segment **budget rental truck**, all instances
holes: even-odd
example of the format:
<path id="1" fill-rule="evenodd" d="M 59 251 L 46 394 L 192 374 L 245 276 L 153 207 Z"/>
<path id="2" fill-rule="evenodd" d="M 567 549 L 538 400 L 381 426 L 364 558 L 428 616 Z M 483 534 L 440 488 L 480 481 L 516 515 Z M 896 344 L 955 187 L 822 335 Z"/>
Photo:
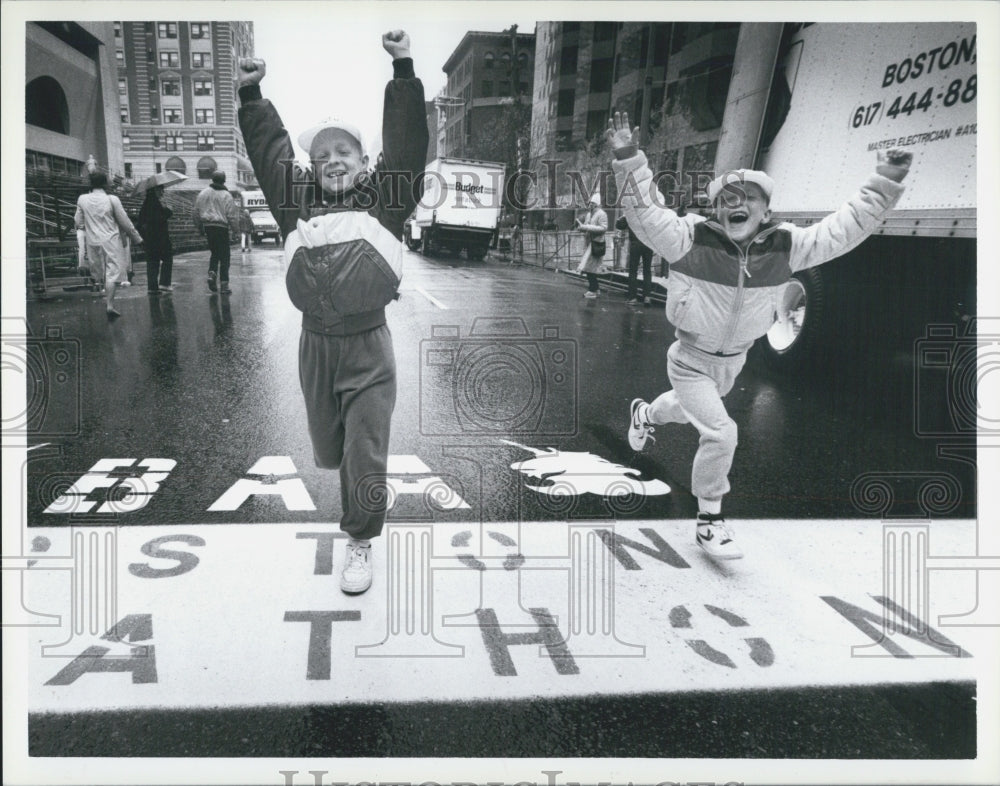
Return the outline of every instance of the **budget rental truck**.
<path id="1" fill-rule="evenodd" d="M 715 162 L 716 173 L 740 167 L 765 169 L 776 183 L 771 205 L 775 218 L 808 227 L 839 207 L 875 168 L 877 152 L 899 147 L 914 155 L 903 196 L 878 232 L 844 257 L 796 275 L 777 308 L 778 322 L 757 347 L 771 365 L 792 369 L 809 359 L 824 359 L 828 349 L 916 339 L 933 323 L 960 323 L 975 314 L 977 194 L 977 82 L 975 23 L 789 24 L 742 24 L 739 35 Z"/>
<path id="2" fill-rule="evenodd" d="M 504 164 L 455 158 L 438 158 L 430 163 L 425 170 L 423 194 L 413 214 L 404 227 L 404 238 L 410 250 L 421 250 L 426 256 L 438 253 L 457 255 L 464 250 L 469 260 L 483 260 L 495 238 L 499 224 L 505 178 Z"/>

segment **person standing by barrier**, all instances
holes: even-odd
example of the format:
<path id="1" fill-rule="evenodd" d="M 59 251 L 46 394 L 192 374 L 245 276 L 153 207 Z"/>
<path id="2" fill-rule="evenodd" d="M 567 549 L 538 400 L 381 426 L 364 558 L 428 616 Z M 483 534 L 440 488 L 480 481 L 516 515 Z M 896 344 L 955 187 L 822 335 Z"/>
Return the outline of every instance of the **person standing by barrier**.
<path id="1" fill-rule="evenodd" d="M 241 253 L 249 253 L 251 250 L 251 246 L 253 227 L 253 222 L 248 209 L 244 207 L 240 210 L 239 227 L 241 235 Z"/>
<path id="2" fill-rule="evenodd" d="M 576 271 L 586 273 L 588 281 L 588 290 L 583 295 L 587 298 L 596 298 L 599 293 L 599 284 L 597 272 L 601 267 L 606 250 L 606 244 L 605 233 L 608 228 L 608 216 L 600 206 L 600 193 L 595 193 L 590 200 L 590 208 L 585 218 L 576 220 L 576 227 L 585 232 L 588 242 Z"/>
<path id="3" fill-rule="evenodd" d="M 641 303 L 650 304 L 651 282 L 651 266 L 653 251 L 639 240 L 623 215 L 617 221 L 615 227 L 620 230 L 627 230 L 629 239 L 628 254 L 628 279 L 627 302 L 631 304 Z M 637 297 L 637 275 L 640 261 L 643 269 L 643 294 Z"/>
<path id="4" fill-rule="evenodd" d="M 125 252 L 121 237 L 122 230 L 137 244 L 141 244 L 143 239 L 127 215 L 118 196 L 107 194 L 108 180 L 103 172 L 94 172 L 89 175 L 90 193 L 79 196 L 74 220 L 77 228 L 85 231 L 87 252 L 92 275 L 105 283 L 106 307 L 109 318 L 119 317 L 120 313 L 114 308 L 114 301 L 119 281 L 127 280 Z"/>
<path id="5" fill-rule="evenodd" d="M 162 199 L 164 190 L 164 186 L 156 186 L 148 189 L 138 217 L 139 230 L 145 240 L 147 263 L 147 295 L 157 295 L 160 291 L 171 292 L 173 254 L 171 241 L 169 235 L 168 223 L 173 211 L 163 203 Z"/>
<path id="6" fill-rule="evenodd" d="M 212 176 L 212 182 L 208 187 L 201 191 L 196 199 L 193 217 L 196 228 L 205 235 L 209 245 L 210 255 L 208 278 L 208 285 L 211 292 L 221 291 L 222 295 L 230 293 L 229 282 L 230 256 L 230 229 L 234 232 L 238 231 L 239 212 L 234 199 L 225 186 L 226 174 L 217 170 Z"/>

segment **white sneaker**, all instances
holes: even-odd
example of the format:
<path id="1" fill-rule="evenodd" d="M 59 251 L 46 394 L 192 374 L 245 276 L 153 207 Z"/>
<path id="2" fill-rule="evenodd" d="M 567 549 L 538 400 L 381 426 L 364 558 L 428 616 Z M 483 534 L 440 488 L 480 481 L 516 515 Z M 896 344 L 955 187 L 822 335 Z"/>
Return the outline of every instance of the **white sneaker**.
<path id="1" fill-rule="evenodd" d="M 161 285 L 158 287 L 160 291 L 168 292 L 172 292 L 173 290 L 173 286 L 171 285 Z"/>
<path id="2" fill-rule="evenodd" d="M 648 438 L 655 442 L 655 438 L 651 436 L 654 431 L 653 427 L 647 420 L 648 403 L 638 398 L 632 401 L 630 408 L 630 423 L 628 431 L 628 440 L 631 448 L 635 451 L 642 451 Z"/>
<path id="3" fill-rule="evenodd" d="M 598 297 L 598 292 L 596 292 L 588 290 L 584 293 L 584 297 L 586 298 L 593 299 Z"/>
<path id="4" fill-rule="evenodd" d="M 368 590 L 371 585 L 373 572 L 372 568 L 371 547 L 349 543 L 347 545 L 345 566 L 342 573 L 340 585 L 343 592 L 350 594 L 359 594 Z"/>
<path id="5" fill-rule="evenodd" d="M 719 514 L 709 514 L 699 513 L 697 518 L 696 535 L 696 540 L 699 546 L 710 556 L 716 559 L 726 560 L 739 559 L 743 557 L 743 553 L 735 543 L 732 534 L 723 522 L 723 517 Z"/>

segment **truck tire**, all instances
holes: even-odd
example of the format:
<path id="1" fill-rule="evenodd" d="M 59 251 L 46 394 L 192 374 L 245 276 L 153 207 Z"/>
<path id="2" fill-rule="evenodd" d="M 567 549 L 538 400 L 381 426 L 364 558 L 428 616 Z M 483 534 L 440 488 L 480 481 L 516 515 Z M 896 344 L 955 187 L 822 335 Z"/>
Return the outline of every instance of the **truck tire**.
<path id="1" fill-rule="evenodd" d="M 466 249 L 467 258 L 471 261 L 481 261 L 485 259 L 489 250 L 489 245 L 482 245 L 480 246 L 468 246 Z"/>
<path id="2" fill-rule="evenodd" d="M 778 320 L 767 333 L 756 342 L 756 350 L 770 368 L 780 371 L 790 371 L 804 367 L 815 361 L 826 304 L 825 290 L 820 272 L 814 268 L 796 273 L 786 287 L 779 305 Z"/>
<path id="3" fill-rule="evenodd" d="M 409 250 L 414 251 L 419 251 L 422 245 L 421 239 L 414 239 L 408 232 L 405 241 L 407 246 Z"/>

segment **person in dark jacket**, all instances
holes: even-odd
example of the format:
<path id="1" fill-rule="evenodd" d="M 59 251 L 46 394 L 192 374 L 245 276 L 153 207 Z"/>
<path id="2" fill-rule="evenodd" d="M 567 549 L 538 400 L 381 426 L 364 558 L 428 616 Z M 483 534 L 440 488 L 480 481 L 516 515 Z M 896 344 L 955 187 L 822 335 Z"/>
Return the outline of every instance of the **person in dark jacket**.
<path id="1" fill-rule="evenodd" d="M 169 234 L 168 223 L 173 213 L 162 201 L 164 186 L 157 186 L 148 190 L 138 217 L 138 229 L 144 240 L 147 257 L 147 290 L 149 295 L 157 295 L 161 291 L 168 292 L 172 291 L 172 266 L 173 258 L 172 245 Z"/>
<path id="2" fill-rule="evenodd" d="M 630 226 L 624 214 L 617 220 L 615 225 L 617 230 L 627 230 L 629 235 L 628 258 L 628 281 L 627 300 L 628 304 L 642 303 L 651 304 L 649 300 L 651 289 L 651 265 L 653 253 L 652 249 L 640 241 Z M 640 260 L 643 268 L 643 294 L 637 297 L 637 276 Z"/>
<path id="3" fill-rule="evenodd" d="M 396 397 L 396 375 L 392 339 L 385 319 L 385 307 L 396 298 L 402 270 L 402 229 L 419 196 L 413 184 L 423 171 L 429 142 L 423 86 L 414 73 L 407 33 L 398 29 L 382 36 L 382 46 L 393 58 L 393 75 L 384 95 L 382 166 L 370 172 L 362 135 L 354 125 L 340 120 L 327 120 L 299 135 L 299 145 L 309 152 L 312 168 L 297 168 L 291 140 L 271 102 L 263 98 L 259 84 L 266 72 L 264 60 L 244 58 L 239 62 L 240 125 L 254 172 L 285 240 L 286 286 L 293 304 L 303 313 L 299 350 L 299 373 L 316 465 L 340 471 L 342 514 L 340 528 L 348 534 L 347 555 L 339 586 L 346 593 L 366 592 L 372 581 L 371 539 L 381 534 L 385 520 L 388 491 L 385 478 L 391 417 Z"/>

